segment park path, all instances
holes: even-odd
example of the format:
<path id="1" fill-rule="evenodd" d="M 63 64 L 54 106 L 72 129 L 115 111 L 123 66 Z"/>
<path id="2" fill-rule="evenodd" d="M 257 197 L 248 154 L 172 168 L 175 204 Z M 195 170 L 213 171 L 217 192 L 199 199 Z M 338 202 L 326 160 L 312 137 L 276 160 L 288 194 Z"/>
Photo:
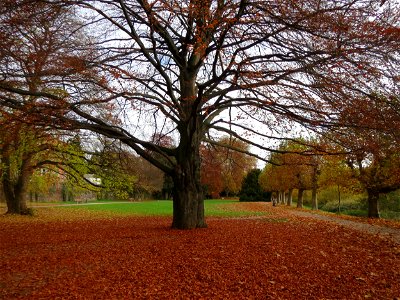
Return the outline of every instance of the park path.
<path id="1" fill-rule="evenodd" d="M 317 213 L 313 213 L 309 212 L 290 209 L 284 209 L 287 213 L 295 216 L 315 219 L 335 223 L 351 229 L 363 232 L 369 234 L 375 235 L 392 240 L 393 241 L 398 244 L 400 244 L 400 229 L 392 228 L 384 226 L 376 225 L 369 224 L 340 218 L 333 216 L 324 215 Z"/>

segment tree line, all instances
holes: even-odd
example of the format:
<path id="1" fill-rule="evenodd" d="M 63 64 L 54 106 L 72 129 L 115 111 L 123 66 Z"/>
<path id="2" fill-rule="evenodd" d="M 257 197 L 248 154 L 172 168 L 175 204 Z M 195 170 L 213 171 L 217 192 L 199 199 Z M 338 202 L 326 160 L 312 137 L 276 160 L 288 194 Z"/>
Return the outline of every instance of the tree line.
<path id="1" fill-rule="evenodd" d="M 367 193 L 368 217 L 379 218 L 379 197 L 400 189 L 400 154 L 398 146 L 393 144 L 391 139 L 387 139 L 383 133 L 371 132 L 367 129 L 361 133 L 357 128 L 357 144 L 352 140 L 348 140 L 347 146 L 334 144 L 328 140 L 321 139 L 317 141 L 300 143 L 290 142 L 283 143 L 279 149 L 292 151 L 274 155 L 272 159 L 277 163 L 266 166 L 260 175 L 259 182 L 264 189 L 276 193 L 279 199 L 286 199 L 288 205 L 292 205 L 292 194 L 294 189 L 298 190 L 297 207 L 302 208 L 304 191 L 308 190 L 312 191 L 311 201 L 312 209 L 318 209 L 318 203 L 317 194 L 321 189 L 336 186 L 338 190 L 338 196 L 340 202 L 340 191 L 349 191 L 354 194 L 359 193 Z M 330 155 L 327 153 L 335 153 Z"/>

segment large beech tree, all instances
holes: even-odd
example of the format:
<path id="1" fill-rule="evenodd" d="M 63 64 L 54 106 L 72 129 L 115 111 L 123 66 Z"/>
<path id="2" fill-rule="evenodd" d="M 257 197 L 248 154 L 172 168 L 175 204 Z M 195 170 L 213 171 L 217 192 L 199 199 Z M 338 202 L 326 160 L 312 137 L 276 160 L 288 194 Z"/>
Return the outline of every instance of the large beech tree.
<path id="1" fill-rule="evenodd" d="M 300 1 L 288 0 L 264 1 L 242 0 L 139 0 L 65 1 L 47 0 L 50 5 L 63 4 L 80 6 L 78 11 L 87 32 L 92 36 L 87 45 L 93 55 L 83 55 L 81 60 L 73 60 L 79 68 L 69 68 L 70 72 L 80 69 L 93 70 L 91 79 L 78 82 L 59 77 L 69 83 L 65 88 L 67 95 L 60 95 L 43 88 L 33 92 L 14 84 L 17 79 L 11 74 L 1 75 L 0 88 L 6 93 L 33 94 L 40 99 L 41 106 L 31 107 L 31 114 L 45 110 L 46 115 L 53 114 L 53 119 L 67 121 L 75 127 L 87 129 L 120 140 L 157 167 L 172 177 L 174 183 L 172 227 L 186 229 L 206 226 L 204 215 L 203 195 L 200 179 L 200 147 L 202 140 L 212 143 L 216 132 L 221 131 L 266 151 L 272 150 L 263 141 L 284 137 L 293 121 L 311 129 L 332 124 L 331 111 L 337 101 L 351 101 L 357 94 L 367 90 L 372 79 L 390 85 L 397 79 L 390 72 L 396 70 L 400 36 L 398 27 L 399 9 L 395 2 L 376 0 L 312 0 Z M 150 138 L 155 134 L 175 134 L 178 143 L 176 147 L 160 146 Z M 25 105 L 23 99 L 1 96 L 2 105 Z M 119 114 L 111 117 L 103 112 L 107 107 Z M 83 93 L 90 83 L 97 93 Z M 64 114 L 56 114 L 61 109 Z"/>

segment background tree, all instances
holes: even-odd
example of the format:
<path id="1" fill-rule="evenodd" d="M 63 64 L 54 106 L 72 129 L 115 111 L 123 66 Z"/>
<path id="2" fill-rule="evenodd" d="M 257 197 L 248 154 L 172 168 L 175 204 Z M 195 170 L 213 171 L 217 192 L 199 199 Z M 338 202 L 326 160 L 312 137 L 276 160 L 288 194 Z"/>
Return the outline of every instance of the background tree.
<path id="1" fill-rule="evenodd" d="M 239 140 L 225 136 L 219 139 L 216 144 L 208 147 L 205 146 L 202 151 L 202 183 L 207 187 L 209 192 L 215 197 L 219 197 L 221 193 L 228 196 L 231 195 L 236 195 L 239 193 L 243 179 L 251 169 L 255 168 L 256 162 L 255 158 L 247 155 L 244 152 L 249 152 L 249 145 L 244 143 Z M 243 152 L 238 152 L 239 150 Z"/>
<path id="2" fill-rule="evenodd" d="M 172 198 L 173 189 L 174 185 L 171 176 L 159 169 L 143 158 L 139 157 L 138 159 L 140 160 L 139 166 L 146 168 L 147 172 L 140 171 L 138 175 L 140 180 L 141 177 L 140 174 L 148 174 L 147 178 L 149 182 L 151 182 L 153 196 L 157 196 L 159 193 L 159 198 L 168 199 Z M 172 136 L 166 135 L 154 134 L 153 138 L 152 140 L 158 145 L 165 147 L 175 147 L 176 142 L 174 140 Z M 160 159 L 163 160 L 163 159 L 160 155 Z M 153 154 L 156 156 L 158 154 Z"/>
<path id="3" fill-rule="evenodd" d="M 263 190 L 269 192 L 273 194 L 277 202 L 284 202 L 283 198 L 286 191 L 292 190 L 292 186 L 295 187 L 295 182 L 290 180 L 290 174 L 285 166 L 279 166 L 271 164 L 267 164 L 262 171 L 259 176 L 259 183 Z M 295 176 L 291 179 L 297 179 Z"/>
<path id="4" fill-rule="evenodd" d="M 224 193 L 229 196 L 230 195 L 237 195 L 241 189 L 241 186 L 244 178 L 248 173 L 248 172 L 256 167 L 256 159 L 253 157 L 247 155 L 244 153 L 249 152 L 249 145 L 241 141 L 236 138 L 228 137 L 223 137 L 218 141 L 217 152 L 220 157 L 222 165 L 222 174 L 224 185 Z"/>
<path id="5" fill-rule="evenodd" d="M 27 208 L 25 195 L 30 178 L 40 157 L 44 156 L 42 152 L 48 152 L 49 144 L 43 142 L 43 136 L 42 132 L 38 132 L 24 124 L 16 122 L 10 122 L 3 114 L 1 121 L 1 127 L 2 136 L 0 139 L 0 176 L 2 183 L 1 187 L 7 203 L 7 213 L 16 214 L 29 214 L 32 212 Z"/>
<path id="6" fill-rule="evenodd" d="M 113 199 L 125 200 L 129 199 L 134 200 L 140 200 L 149 199 L 155 196 L 160 198 L 164 189 L 170 189 L 168 180 L 163 172 L 142 158 L 138 156 L 122 144 L 114 140 L 106 139 L 101 137 L 97 137 L 94 151 L 91 155 L 89 168 L 89 172 L 102 180 L 100 198 L 115 200 Z M 166 194 L 169 191 L 165 190 Z"/>
<path id="7" fill-rule="evenodd" d="M 58 133 L 53 129 L 60 126 L 60 119 L 55 115 L 64 114 L 65 110 L 53 110 L 50 106 L 39 114 L 32 112 L 35 106 L 42 107 L 42 100 L 35 94 L 39 91 L 45 91 L 54 95 L 63 96 L 67 94 L 65 90 L 66 86 L 61 84 L 65 78 L 70 78 L 73 85 L 73 80 L 70 74 L 78 73 L 83 70 L 75 56 L 76 48 L 79 47 L 78 36 L 74 39 L 70 34 L 78 29 L 80 25 L 72 16 L 71 9 L 58 5 L 48 5 L 39 1 L 29 1 L 25 0 L 11 1 L 5 0 L 0 11 L 1 36 L 0 47 L 0 85 L 12 87 L 24 92 L 19 93 L 11 90 L 5 91 L 0 95 L 2 100 L 13 105 L 0 107 L 1 138 L 2 184 L 7 202 L 9 213 L 22 213 L 29 212 L 26 206 L 24 195 L 30 178 L 35 169 L 48 165 L 54 165 L 58 163 L 50 160 L 51 152 L 60 150 L 57 146 Z M 72 128 L 63 122 L 63 129 Z M 26 104 L 23 108 L 16 104 L 17 102 Z M 51 111 L 51 115 L 45 113 Z"/>
<path id="8" fill-rule="evenodd" d="M 132 163 L 133 159 L 131 154 L 129 152 L 120 150 L 116 151 L 111 149 L 104 149 L 101 153 L 95 154 L 91 161 L 94 176 L 95 176 L 101 179 L 101 198 L 111 200 L 127 200 L 130 198 L 134 198 L 136 193 L 141 193 L 140 189 L 137 184 L 138 178 L 136 175 L 137 171 L 135 167 L 137 165 Z"/>
<path id="9" fill-rule="evenodd" d="M 399 138 L 400 119 L 399 110 L 399 98 L 394 96 L 388 97 L 374 93 L 354 101 L 353 105 L 358 107 L 356 114 L 354 108 L 350 106 L 341 107 L 340 113 L 340 120 L 350 126 L 345 130 L 337 129 L 330 133 L 329 137 L 334 139 L 348 154 L 346 156 L 346 163 L 351 168 L 353 177 L 359 181 L 368 195 L 368 217 L 379 218 L 379 207 L 378 205 L 379 195 L 394 191 L 400 188 L 400 167 L 399 148 L 398 144 Z"/>
<path id="10" fill-rule="evenodd" d="M 31 214 L 31 210 L 28 208 L 26 203 L 28 191 L 35 193 L 39 192 L 50 186 L 51 181 L 43 182 L 43 177 L 49 172 L 55 174 L 60 174 L 66 177 L 74 177 L 76 181 L 80 182 L 87 169 L 85 166 L 85 160 L 82 152 L 77 151 L 72 145 L 62 140 L 64 137 L 49 128 L 46 132 L 43 128 L 30 125 L 23 121 L 17 121 L 18 111 L 13 113 L 9 119 L 5 116 L 7 115 L 4 111 L 0 123 L 1 134 L 0 143 L 0 177 L 2 184 L 3 193 L 7 203 L 7 213 L 18 214 Z M 32 180 L 35 170 L 37 176 Z M 47 176 L 48 180 L 52 176 Z"/>
<path id="11" fill-rule="evenodd" d="M 352 194 L 362 191 L 362 188 L 357 180 L 353 177 L 352 172 L 348 165 L 346 163 L 346 154 L 340 155 L 331 155 L 323 156 L 321 166 L 321 173 L 319 183 L 321 188 L 326 189 L 332 188 L 336 191 L 335 194 L 337 198 L 338 204 L 338 212 L 341 213 L 341 206 L 342 194 L 345 192 L 349 192 Z M 338 148 L 336 152 L 340 151 Z"/>
<path id="12" fill-rule="evenodd" d="M 262 201 L 270 201 L 271 197 L 271 193 L 263 191 L 259 183 L 259 176 L 261 172 L 262 171 L 258 169 L 254 169 L 250 171 L 249 172 L 243 181 L 241 190 L 239 196 L 240 196 L 239 201 L 247 202 Z"/>
<path id="13" fill-rule="evenodd" d="M 203 146 L 201 149 L 202 164 L 201 165 L 201 182 L 205 189 L 205 194 L 210 196 L 212 198 L 219 198 L 221 193 L 224 188 L 224 184 L 222 176 L 222 164 L 220 160 L 215 147 L 213 146 Z"/>
<path id="14" fill-rule="evenodd" d="M 303 139 L 293 140 L 283 142 L 277 149 L 278 152 L 271 155 L 271 161 L 274 163 L 266 166 L 260 174 L 260 183 L 264 190 L 277 193 L 279 202 L 284 202 L 285 192 L 288 191 L 288 205 L 291 205 L 293 189 L 298 189 L 297 207 L 301 208 L 303 205 L 303 199 L 304 191 L 308 190 L 312 190 L 312 201 L 313 209 L 317 209 L 317 198 L 318 182 L 320 170 L 320 164 L 315 154 L 318 148 L 313 141 L 307 141 Z"/>
<path id="15" fill-rule="evenodd" d="M 62 95 L 43 89 L 34 92 L 14 84 L 18 72 L 8 72 L 0 84 L 3 93 L 33 94 L 41 97 L 41 106 L 35 105 L 33 111 L 44 111 L 55 119 L 120 140 L 161 170 L 172 177 L 174 184 L 174 211 L 172 226 L 178 228 L 205 227 L 203 196 L 200 178 L 200 146 L 203 141 L 214 142 L 212 136 L 215 131 L 223 132 L 265 151 L 275 151 L 260 141 L 279 138 L 287 131 L 292 122 L 297 122 L 310 129 L 336 122 L 328 117 L 338 101 L 350 102 L 373 81 L 394 83 L 394 72 L 398 66 L 396 58 L 400 42 L 398 25 L 399 11 L 397 4 L 375 0 L 332 1 L 308 0 L 300 4 L 296 1 L 286 0 L 279 3 L 247 0 L 235 1 L 140 1 L 126 0 L 80 1 L 68 1 L 80 6 L 81 16 L 87 15 L 89 19 L 82 21 L 97 39 L 95 53 L 92 42 L 86 51 L 96 55 L 86 55 L 84 59 L 73 59 L 74 65 L 82 68 L 80 85 L 64 77 L 62 81 L 69 83 L 67 93 Z M 177 136 L 178 144 L 173 147 L 161 147 L 150 138 L 155 132 L 165 134 L 172 132 Z M 120 114 L 120 123 L 111 123 L 104 112 L 108 106 L 116 106 L 127 114 Z M 101 91 L 95 97 L 82 95 L 82 81 L 91 83 Z M 17 106 L 28 104 L 23 99 L 2 96 L 2 105 Z M 147 134 L 139 129 L 144 124 L 152 125 Z M 57 6 L 65 1 L 48 1 Z M 76 73 L 79 68 L 66 68 Z"/>

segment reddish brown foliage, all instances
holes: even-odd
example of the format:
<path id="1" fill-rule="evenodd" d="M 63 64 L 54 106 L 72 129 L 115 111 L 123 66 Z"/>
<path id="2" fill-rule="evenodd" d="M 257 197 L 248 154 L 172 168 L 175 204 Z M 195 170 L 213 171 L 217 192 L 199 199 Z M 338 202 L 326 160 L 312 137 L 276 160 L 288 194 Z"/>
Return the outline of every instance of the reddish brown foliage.
<path id="1" fill-rule="evenodd" d="M 241 298 L 264 299 L 392 299 L 400 296 L 400 250 L 398 246 L 384 240 L 320 221 L 290 217 L 283 211 L 283 215 L 248 219 L 208 219 L 209 228 L 187 231 L 169 230 L 170 218 L 124 218 L 67 222 L 15 223 L 3 222 L 0 237 L 0 298 L 38 298 L 42 299 L 69 298 L 81 298 L 190 299 L 236 299 Z"/>
<path id="2" fill-rule="evenodd" d="M 201 179 L 201 183 L 207 187 L 207 191 L 209 195 L 214 198 L 219 198 L 220 193 L 223 189 L 222 164 L 217 160 L 216 153 L 209 148 L 203 147 L 201 150 L 202 159 L 201 172 L 202 176 Z"/>

